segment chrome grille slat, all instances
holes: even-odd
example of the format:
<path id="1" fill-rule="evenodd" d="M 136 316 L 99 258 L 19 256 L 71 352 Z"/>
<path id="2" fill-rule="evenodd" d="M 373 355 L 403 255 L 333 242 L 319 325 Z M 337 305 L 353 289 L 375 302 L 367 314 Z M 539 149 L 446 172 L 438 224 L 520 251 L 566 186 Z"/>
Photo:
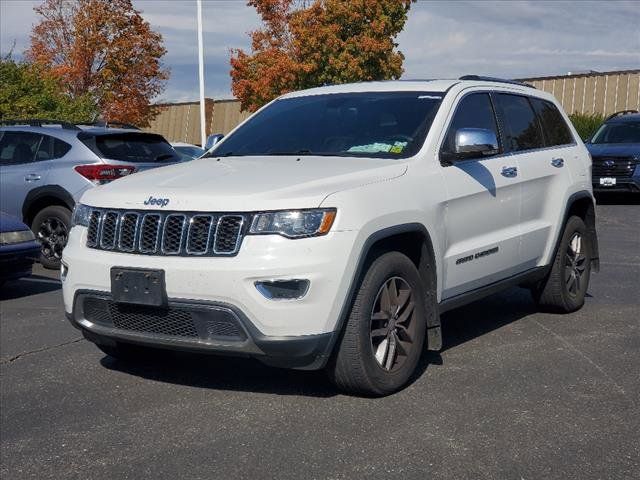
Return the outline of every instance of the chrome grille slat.
<path id="1" fill-rule="evenodd" d="M 244 226 L 247 221 L 247 215 L 237 214 L 167 212 L 100 209 L 96 208 L 91 210 L 87 232 L 86 246 L 95 249 L 137 254 L 171 256 L 232 256 L 237 254 L 244 235 Z"/>
<path id="2" fill-rule="evenodd" d="M 126 212 L 121 216 L 119 234 L 118 246 L 120 250 L 127 252 L 132 252 L 135 250 L 135 246 L 138 230 L 138 223 L 141 216 L 135 212 Z"/>
<path id="3" fill-rule="evenodd" d="M 219 219 L 216 229 L 213 250 L 217 254 L 232 254 L 236 252 L 240 242 L 242 228 L 244 221 L 244 217 L 239 215 L 223 215 Z"/>
<path id="4" fill-rule="evenodd" d="M 100 234 L 100 246 L 102 249 L 111 250 L 115 248 L 117 239 L 118 227 L 120 215 L 116 211 L 107 211 L 102 214 L 102 222 Z"/>
<path id="5" fill-rule="evenodd" d="M 162 253 L 168 255 L 176 255 L 180 253 L 184 236 L 185 227 L 187 224 L 187 219 L 186 215 L 180 214 L 170 214 L 165 217 L 162 236 Z"/>
<path id="6" fill-rule="evenodd" d="M 202 255 L 206 254 L 210 246 L 210 242 L 212 231 L 215 228 L 214 215 L 199 215 L 194 215 L 189 222 L 186 247 L 186 253 L 190 255 Z"/>
<path id="7" fill-rule="evenodd" d="M 158 214 L 145 214 L 142 219 L 142 222 L 140 230 L 139 249 L 140 253 L 155 253 L 158 249 L 162 224 L 162 217 Z"/>

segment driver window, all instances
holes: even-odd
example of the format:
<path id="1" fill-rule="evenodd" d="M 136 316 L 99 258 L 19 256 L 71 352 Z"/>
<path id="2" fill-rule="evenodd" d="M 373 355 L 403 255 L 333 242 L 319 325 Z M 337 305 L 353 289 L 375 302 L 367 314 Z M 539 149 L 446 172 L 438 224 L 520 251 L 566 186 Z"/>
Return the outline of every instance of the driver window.
<path id="1" fill-rule="evenodd" d="M 442 152 L 451 153 L 455 152 L 455 137 L 456 131 L 462 128 L 480 128 L 490 130 L 494 132 L 497 139 L 499 137 L 496 120 L 490 97 L 488 93 L 474 93 L 463 98 L 458 105 L 448 129 L 442 148 Z"/>

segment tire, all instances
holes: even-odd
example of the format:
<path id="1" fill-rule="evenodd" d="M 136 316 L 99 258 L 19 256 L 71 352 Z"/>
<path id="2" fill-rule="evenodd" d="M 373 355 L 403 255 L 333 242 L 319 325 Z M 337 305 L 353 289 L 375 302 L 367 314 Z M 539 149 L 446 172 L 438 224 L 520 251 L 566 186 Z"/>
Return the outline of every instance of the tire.
<path id="1" fill-rule="evenodd" d="M 37 238 L 42 244 L 41 249 L 40 262 L 46 269 L 59 269 L 62 255 L 62 251 L 67 242 L 69 232 L 71 228 L 71 212 L 68 208 L 61 206 L 55 205 L 44 208 L 36 214 L 32 223 L 31 228 Z"/>
<path id="2" fill-rule="evenodd" d="M 339 389 L 351 393 L 378 396 L 388 395 L 402 388 L 414 372 L 423 350 L 426 329 L 425 300 L 423 283 L 415 266 L 407 256 L 397 252 L 390 252 L 382 255 L 372 262 L 360 284 L 346 324 L 327 369 L 330 379 Z"/>
<path id="3" fill-rule="evenodd" d="M 126 362 L 136 362 L 142 360 L 151 356 L 151 351 L 145 347 L 118 342 L 114 345 L 95 344 L 102 352 L 111 357 Z"/>
<path id="4" fill-rule="evenodd" d="M 543 311 L 559 313 L 569 313 L 580 309 L 584 304 L 589 282 L 591 269 L 592 247 L 584 221 L 580 217 L 572 216 L 567 222 L 549 274 L 539 285 L 532 290 L 533 296 L 539 307 Z"/>

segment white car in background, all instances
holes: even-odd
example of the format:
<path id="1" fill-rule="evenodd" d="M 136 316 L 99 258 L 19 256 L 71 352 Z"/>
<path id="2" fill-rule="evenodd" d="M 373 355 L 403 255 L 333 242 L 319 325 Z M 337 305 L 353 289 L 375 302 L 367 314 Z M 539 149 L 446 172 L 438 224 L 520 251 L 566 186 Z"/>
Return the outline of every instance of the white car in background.
<path id="1" fill-rule="evenodd" d="M 171 145 L 176 151 L 179 155 L 182 161 L 189 161 L 198 158 L 204 154 L 205 150 L 199 146 L 183 142 L 171 142 Z"/>

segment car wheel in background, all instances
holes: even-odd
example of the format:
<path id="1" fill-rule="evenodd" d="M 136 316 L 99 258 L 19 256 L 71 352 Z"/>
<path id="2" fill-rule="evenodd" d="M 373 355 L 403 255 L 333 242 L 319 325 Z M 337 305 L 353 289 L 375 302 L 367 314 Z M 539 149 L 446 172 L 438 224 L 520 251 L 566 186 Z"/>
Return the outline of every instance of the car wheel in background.
<path id="1" fill-rule="evenodd" d="M 63 250 L 66 245 L 71 225 L 71 211 L 65 207 L 56 205 L 44 208 L 34 218 L 31 228 L 37 239 L 41 244 L 41 251 L 40 262 L 46 269 L 59 269 Z"/>

